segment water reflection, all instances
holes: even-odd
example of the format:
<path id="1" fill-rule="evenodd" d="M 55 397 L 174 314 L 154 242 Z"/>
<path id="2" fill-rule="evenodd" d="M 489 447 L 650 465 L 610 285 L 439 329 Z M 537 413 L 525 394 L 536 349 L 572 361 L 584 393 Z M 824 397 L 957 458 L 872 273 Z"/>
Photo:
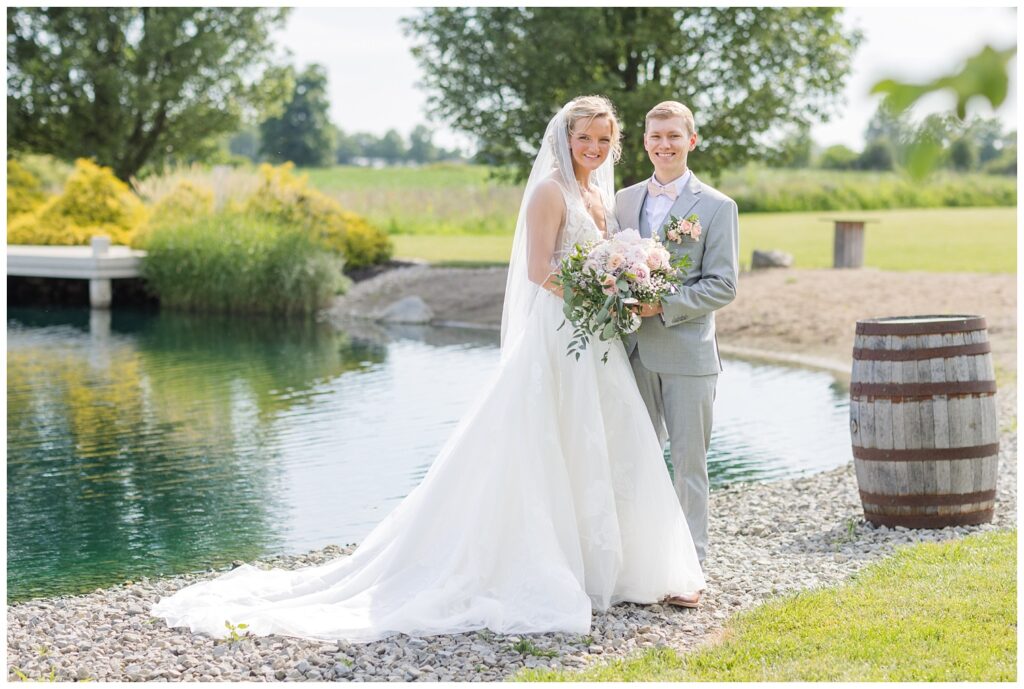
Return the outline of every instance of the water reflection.
<path id="1" fill-rule="evenodd" d="M 8 599 L 82 591 L 139 576 L 187 571 L 277 552 L 298 552 L 328 544 L 357 542 L 419 482 L 456 423 L 498 369 L 497 332 L 362 324 L 347 334 L 313 323 L 171 314 L 101 313 L 10 309 L 8 329 Z M 845 390 L 832 386 L 828 375 L 729 360 L 720 379 L 709 469 L 713 484 L 796 475 L 849 461 Z"/>

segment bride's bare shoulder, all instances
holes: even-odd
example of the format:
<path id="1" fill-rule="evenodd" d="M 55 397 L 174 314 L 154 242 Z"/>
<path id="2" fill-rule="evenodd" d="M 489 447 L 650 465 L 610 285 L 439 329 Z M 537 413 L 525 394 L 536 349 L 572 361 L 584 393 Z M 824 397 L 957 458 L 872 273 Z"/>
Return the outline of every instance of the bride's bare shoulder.
<path id="1" fill-rule="evenodd" d="M 564 197 L 560 183 L 553 177 L 548 177 L 539 183 L 531 195 L 529 206 L 534 209 L 541 209 L 551 211 L 560 211 L 565 209 L 565 202 Z"/>

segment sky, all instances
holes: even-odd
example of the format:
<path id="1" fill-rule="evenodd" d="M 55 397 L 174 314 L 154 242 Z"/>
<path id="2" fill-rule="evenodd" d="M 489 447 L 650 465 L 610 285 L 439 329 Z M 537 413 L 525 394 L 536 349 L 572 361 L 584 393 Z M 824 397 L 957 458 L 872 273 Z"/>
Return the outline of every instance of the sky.
<path id="1" fill-rule="evenodd" d="M 426 93 L 416 85 L 423 76 L 409 49 L 411 42 L 400 29 L 399 18 L 419 12 L 414 8 L 331 8 L 301 7 L 293 10 L 285 28 L 278 35 L 278 43 L 291 51 L 294 63 L 300 68 L 315 61 L 328 67 L 332 121 L 347 132 L 365 131 L 380 135 L 392 127 L 407 136 L 413 127 L 424 122 L 436 130 L 434 142 L 446 146 L 469 146 L 469 141 L 440 122 L 430 122 L 426 108 Z M 1017 10 L 1010 8 L 941 8 L 919 7 L 848 7 L 842 15 L 845 27 L 862 29 L 865 39 L 858 48 L 841 104 L 829 122 L 812 127 L 812 138 L 820 145 L 844 144 L 858 151 L 862 146 L 865 127 L 876 109 L 879 97 L 868 95 L 873 82 L 889 77 L 911 81 L 926 81 L 955 69 L 987 42 L 998 49 L 1017 44 Z M 1006 102 L 996 113 L 1010 129 L 1016 128 L 1016 59 L 1011 62 L 1011 90 Z M 916 117 L 953 106 L 952 96 L 935 94 L 922 100 L 913 112 Z M 968 112 L 991 116 L 993 112 L 986 102 L 972 103 Z"/>

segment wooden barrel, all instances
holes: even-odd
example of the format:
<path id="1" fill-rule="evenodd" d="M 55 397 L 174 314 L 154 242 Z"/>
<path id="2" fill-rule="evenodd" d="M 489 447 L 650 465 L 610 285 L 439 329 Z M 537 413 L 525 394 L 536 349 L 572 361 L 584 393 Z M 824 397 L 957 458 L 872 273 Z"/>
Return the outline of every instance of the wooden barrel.
<path id="1" fill-rule="evenodd" d="M 995 379 L 985 319 L 979 316 L 940 315 L 870 319 L 857 321 L 851 381 L 850 421 L 855 469 L 866 520 L 878 525 L 930 528 L 991 522 L 996 494 L 999 447 Z"/>

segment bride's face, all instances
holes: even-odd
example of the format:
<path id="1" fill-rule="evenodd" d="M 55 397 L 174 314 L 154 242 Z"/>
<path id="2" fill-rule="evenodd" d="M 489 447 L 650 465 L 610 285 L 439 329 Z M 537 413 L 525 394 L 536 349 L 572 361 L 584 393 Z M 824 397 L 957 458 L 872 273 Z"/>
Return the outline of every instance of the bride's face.
<path id="1" fill-rule="evenodd" d="M 607 117 L 596 117 L 584 128 L 578 129 L 574 126 L 570 139 L 570 147 L 574 166 L 581 169 L 593 171 L 600 167 L 605 161 L 610 153 L 612 144 L 612 125 Z M 577 124 L 583 124 L 582 119 Z"/>

